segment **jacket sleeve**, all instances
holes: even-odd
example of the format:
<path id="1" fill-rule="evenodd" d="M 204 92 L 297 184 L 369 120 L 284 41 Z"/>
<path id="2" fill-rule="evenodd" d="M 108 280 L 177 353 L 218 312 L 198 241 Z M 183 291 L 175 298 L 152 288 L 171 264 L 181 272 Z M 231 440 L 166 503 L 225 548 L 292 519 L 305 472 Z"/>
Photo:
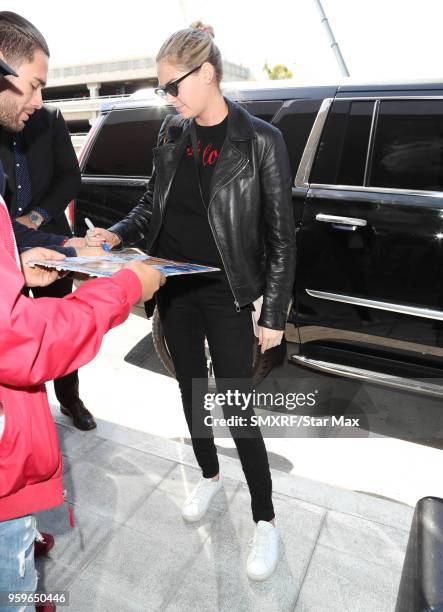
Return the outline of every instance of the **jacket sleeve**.
<path id="1" fill-rule="evenodd" d="M 53 175 L 50 187 L 41 200 L 39 200 L 38 206 L 47 212 L 51 218 L 60 216 L 65 210 L 69 202 L 76 197 L 81 186 L 81 175 L 77 158 L 69 133 L 68 129 L 61 112 L 57 109 L 52 127 L 52 147 Z"/>
<path id="2" fill-rule="evenodd" d="M 107 331 L 121 323 L 128 317 L 132 305 L 140 299 L 141 286 L 137 277 L 131 270 L 122 270 L 110 278 L 95 279 L 87 282 L 73 293 L 63 298 L 27 298 L 21 292 L 25 280 L 12 257 L 0 243 L 0 265 L 2 280 L 0 287 L 0 383 L 14 387 L 31 387 L 64 375 L 80 367 L 92 359 L 99 350 L 102 338 Z"/>
<path id="3" fill-rule="evenodd" d="M 42 247 L 49 247 L 53 245 L 60 245 L 67 237 L 32 229 L 19 222 L 12 220 L 13 229 L 17 245 L 19 252 L 31 248 L 39 246 Z"/>
<path id="4" fill-rule="evenodd" d="M 267 144 L 260 170 L 261 190 L 264 214 L 265 240 L 267 267 L 266 280 L 263 298 L 263 304 L 258 324 L 271 329 L 284 330 L 286 324 L 287 312 L 292 293 L 295 271 L 295 230 L 292 200 L 292 180 L 289 160 L 286 146 L 280 131 L 273 127 L 271 142 Z"/>
<path id="5" fill-rule="evenodd" d="M 108 230 L 118 235 L 122 241 L 121 246 L 125 247 L 134 244 L 142 239 L 147 238 L 149 230 L 153 209 L 156 178 L 155 164 L 153 164 L 152 173 L 145 192 L 133 209 L 129 212 L 127 216 L 119 222 L 108 228 Z M 172 114 L 167 116 L 163 122 L 158 134 L 157 143 L 157 147 L 165 142 L 166 133 L 169 123 L 173 116 Z"/>

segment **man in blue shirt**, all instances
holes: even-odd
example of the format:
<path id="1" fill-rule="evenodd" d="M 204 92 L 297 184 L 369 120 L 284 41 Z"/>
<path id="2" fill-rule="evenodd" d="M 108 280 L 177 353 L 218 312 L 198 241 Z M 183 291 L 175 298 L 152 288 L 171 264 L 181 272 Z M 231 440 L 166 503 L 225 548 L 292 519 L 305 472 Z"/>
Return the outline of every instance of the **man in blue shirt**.
<path id="1" fill-rule="evenodd" d="M 41 89 L 45 86 L 49 53 L 45 39 L 41 36 L 42 55 L 44 59 L 39 74 L 30 75 L 33 92 L 40 95 L 32 96 L 32 91 L 24 92 L 12 84 L 2 93 L 8 103 L 1 111 L 0 156 L 7 174 L 5 198 L 11 217 L 36 234 L 24 234 L 23 228 L 14 227 L 21 231 L 17 234 L 19 250 L 23 249 L 23 240 L 38 240 L 40 228 L 59 237 L 53 245 L 59 248 L 71 232 L 64 211 L 70 200 L 76 196 L 81 183 L 80 170 L 65 122 L 58 109 L 42 106 Z M 83 431 L 97 427 L 94 418 L 80 399 L 78 372 L 75 371 L 54 381 L 54 388 L 62 413 L 72 418 L 75 426 Z M 63 297 L 72 291 L 72 279 L 68 275 L 47 287 L 32 289 L 33 297 Z M 8 11 L 0 11 L 0 23 L 6 28 L 20 30 L 20 17 Z M 36 246 L 28 242 L 25 246 Z M 77 246 L 68 242 L 67 246 Z"/>

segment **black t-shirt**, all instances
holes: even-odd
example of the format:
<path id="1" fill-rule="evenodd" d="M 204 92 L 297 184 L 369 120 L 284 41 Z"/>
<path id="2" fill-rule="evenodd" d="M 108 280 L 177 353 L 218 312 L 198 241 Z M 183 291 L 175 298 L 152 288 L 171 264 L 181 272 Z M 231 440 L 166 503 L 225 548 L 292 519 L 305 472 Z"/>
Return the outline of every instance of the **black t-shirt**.
<path id="1" fill-rule="evenodd" d="M 159 235 L 156 252 L 160 257 L 185 261 L 190 261 L 207 265 L 223 268 L 223 264 L 214 239 L 208 220 L 207 207 L 209 203 L 210 182 L 226 136 L 227 122 L 227 117 L 220 123 L 213 126 L 200 126 L 196 124 L 197 147 L 200 161 L 199 168 L 201 186 L 204 202 L 201 197 L 198 182 L 198 175 L 191 141 L 186 148 L 182 159 L 177 170 L 166 205 L 163 225 Z"/>

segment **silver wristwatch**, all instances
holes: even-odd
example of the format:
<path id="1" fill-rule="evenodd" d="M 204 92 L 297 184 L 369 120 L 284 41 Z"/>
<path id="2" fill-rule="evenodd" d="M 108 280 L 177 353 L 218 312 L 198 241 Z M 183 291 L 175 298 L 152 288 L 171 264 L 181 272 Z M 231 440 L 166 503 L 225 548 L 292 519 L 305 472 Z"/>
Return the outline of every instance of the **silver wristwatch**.
<path id="1" fill-rule="evenodd" d="M 43 220 L 43 216 L 37 212 L 33 210 L 28 215 L 29 218 L 32 224 L 38 228 L 42 224 Z"/>

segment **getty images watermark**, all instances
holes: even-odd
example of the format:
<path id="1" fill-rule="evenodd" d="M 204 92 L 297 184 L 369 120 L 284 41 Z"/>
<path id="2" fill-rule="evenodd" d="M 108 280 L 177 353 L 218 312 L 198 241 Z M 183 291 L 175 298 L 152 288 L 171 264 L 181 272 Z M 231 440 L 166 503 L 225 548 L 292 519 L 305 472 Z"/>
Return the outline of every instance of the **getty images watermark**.
<path id="1" fill-rule="evenodd" d="M 204 408 L 207 410 L 213 410 L 217 405 L 222 406 L 236 407 L 244 411 L 251 407 L 283 407 L 289 410 L 304 406 L 313 407 L 316 403 L 317 390 L 313 392 L 305 394 L 304 393 L 260 392 L 254 390 L 247 392 L 243 392 L 237 389 L 227 389 L 226 392 L 220 392 L 212 393 L 208 392 L 204 394 Z"/>
<path id="2" fill-rule="evenodd" d="M 352 396 L 353 387 L 348 384 L 342 385 L 339 390 L 335 381 L 333 392 L 330 387 L 318 388 L 312 380 L 303 381 L 273 379 L 261 384 L 261 390 L 247 388 L 244 380 L 226 379 L 217 381 L 217 392 L 208 390 L 206 378 L 193 383 L 193 435 L 199 437 L 226 437 L 232 435 L 238 437 L 251 437 L 260 433 L 265 437 L 368 437 L 368 423 L 367 414 Z"/>

